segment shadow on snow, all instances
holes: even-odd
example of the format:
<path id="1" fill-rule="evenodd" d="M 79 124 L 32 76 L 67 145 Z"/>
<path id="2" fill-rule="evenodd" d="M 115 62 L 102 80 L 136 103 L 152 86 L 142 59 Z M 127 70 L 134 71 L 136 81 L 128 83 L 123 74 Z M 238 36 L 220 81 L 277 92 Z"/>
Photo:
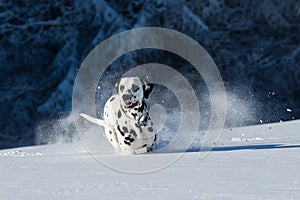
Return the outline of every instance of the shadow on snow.
<path id="1" fill-rule="evenodd" d="M 229 146 L 219 147 L 215 147 L 211 150 L 212 152 L 223 151 L 230 151 L 247 150 L 255 150 L 272 149 L 285 149 L 296 148 L 300 148 L 300 144 L 261 144 L 259 145 L 249 145 L 243 146 L 245 145 L 235 146 Z M 185 151 L 187 152 L 199 152 L 200 150 L 200 148 L 190 148 Z M 204 151 L 208 151 L 206 150 L 201 150 Z"/>

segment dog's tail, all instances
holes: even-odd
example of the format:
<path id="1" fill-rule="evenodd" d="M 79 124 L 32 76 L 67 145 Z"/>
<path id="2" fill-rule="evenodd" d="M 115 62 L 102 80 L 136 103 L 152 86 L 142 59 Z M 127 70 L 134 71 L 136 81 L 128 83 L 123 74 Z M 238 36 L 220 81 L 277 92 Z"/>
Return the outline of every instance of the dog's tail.
<path id="1" fill-rule="evenodd" d="M 93 123 L 101 126 L 105 126 L 105 124 L 104 120 L 103 120 L 96 118 L 84 113 L 80 113 L 80 116 Z"/>

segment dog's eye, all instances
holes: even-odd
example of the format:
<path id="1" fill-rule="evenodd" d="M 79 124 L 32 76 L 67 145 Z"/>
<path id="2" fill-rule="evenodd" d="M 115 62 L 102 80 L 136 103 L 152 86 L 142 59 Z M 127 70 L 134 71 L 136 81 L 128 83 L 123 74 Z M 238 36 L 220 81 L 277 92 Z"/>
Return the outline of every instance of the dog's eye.
<path id="1" fill-rule="evenodd" d="M 132 90 L 133 92 L 137 92 L 139 89 L 139 87 L 133 87 Z"/>
<path id="2" fill-rule="evenodd" d="M 134 84 L 133 83 L 131 88 L 133 92 L 137 92 L 139 89 L 140 88 L 136 85 Z"/>

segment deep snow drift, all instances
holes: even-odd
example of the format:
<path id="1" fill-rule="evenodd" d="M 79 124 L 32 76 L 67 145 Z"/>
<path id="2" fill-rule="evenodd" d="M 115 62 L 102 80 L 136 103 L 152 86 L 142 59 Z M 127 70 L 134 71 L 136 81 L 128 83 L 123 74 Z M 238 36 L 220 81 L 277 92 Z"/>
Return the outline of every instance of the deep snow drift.
<path id="1" fill-rule="evenodd" d="M 108 154 L 104 155 L 96 152 L 93 156 L 83 148 L 82 144 L 78 143 L 68 144 L 60 144 L 4 150 L 0 152 L 0 168 L 1 172 L 0 187 L 0 194 L 1 200 L 65 199 L 79 200 L 92 199 L 220 199 L 224 200 L 259 199 L 300 199 L 300 135 L 299 131 L 300 120 L 280 123 L 224 130 L 222 135 L 216 147 L 203 159 L 199 159 L 199 153 L 197 148 L 192 147 L 176 161 L 162 169 L 150 173 L 136 174 L 120 172 L 103 165 L 97 158 L 117 163 L 126 162 L 128 166 L 143 167 L 155 168 L 158 162 L 163 162 L 171 158 L 181 156 L 180 152 L 154 154 L 136 155 L 131 156 Z M 144 161 L 137 166 L 136 158 Z"/>

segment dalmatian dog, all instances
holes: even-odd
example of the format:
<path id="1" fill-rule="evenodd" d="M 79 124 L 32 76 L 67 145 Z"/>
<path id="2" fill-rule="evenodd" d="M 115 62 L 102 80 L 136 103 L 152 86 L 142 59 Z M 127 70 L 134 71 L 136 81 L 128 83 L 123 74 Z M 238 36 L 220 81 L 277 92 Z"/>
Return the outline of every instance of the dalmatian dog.
<path id="1" fill-rule="evenodd" d="M 153 84 L 147 82 L 137 77 L 124 77 L 116 85 L 117 94 L 110 97 L 106 103 L 104 109 L 104 120 L 98 119 L 82 113 L 80 115 L 86 119 L 97 124 L 104 126 L 106 137 L 112 145 L 116 152 L 133 154 L 140 153 L 152 152 L 157 138 L 151 118 L 150 118 L 146 102 L 153 88 Z"/>

